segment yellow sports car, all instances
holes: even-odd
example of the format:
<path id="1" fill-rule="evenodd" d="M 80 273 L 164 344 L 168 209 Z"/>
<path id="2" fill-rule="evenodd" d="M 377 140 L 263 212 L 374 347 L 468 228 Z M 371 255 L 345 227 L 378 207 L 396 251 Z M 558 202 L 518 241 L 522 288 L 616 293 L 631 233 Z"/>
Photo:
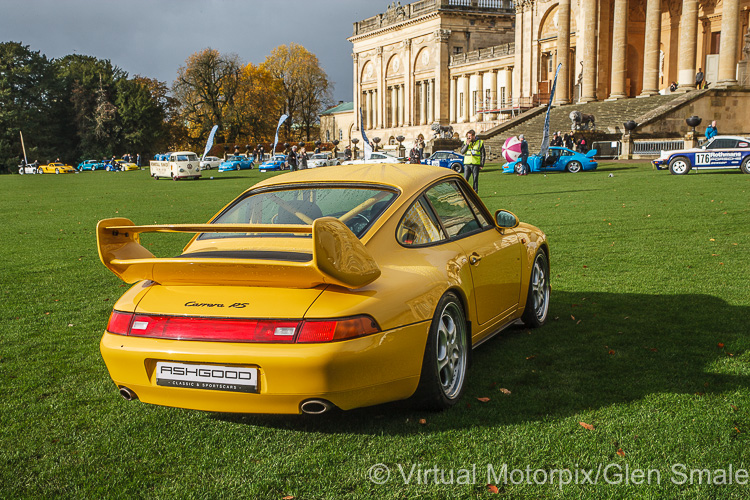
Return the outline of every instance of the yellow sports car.
<path id="1" fill-rule="evenodd" d="M 77 172 L 73 166 L 67 165 L 61 162 L 54 162 L 46 165 L 42 165 L 37 168 L 37 173 L 41 174 L 45 173 L 50 174 L 73 173 Z"/>
<path id="2" fill-rule="evenodd" d="M 456 403 L 464 389 L 471 349 L 519 320 L 534 328 L 546 321 L 549 303 L 549 250 L 545 233 L 501 209 L 492 215 L 461 176 L 449 169 L 423 165 L 366 164 L 296 171 L 261 181 L 238 197 L 205 224 L 139 226 L 124 218 L 101 220 L 97 227 L 98 253 L 104 265 L 127 283 L 135 283 L 115 305 L 99 347 L 110 374 L 123 397 L 160 405 L 220 412 L 261 413 L 322 413 L 336 407 L 344 410 L 409 398 L 424 408 L 445 409 Z M 158 259 L 140 243 L 140 235 L 149 232 L 196 232 L 179 256 Z"/>

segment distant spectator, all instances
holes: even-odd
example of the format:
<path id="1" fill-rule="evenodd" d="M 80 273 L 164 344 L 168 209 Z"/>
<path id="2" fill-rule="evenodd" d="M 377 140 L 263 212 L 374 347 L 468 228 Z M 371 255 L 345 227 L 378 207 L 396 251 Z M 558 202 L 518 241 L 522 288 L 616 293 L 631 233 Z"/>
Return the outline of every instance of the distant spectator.
<path id="1" fill-rule="evenodd" d="M 297 145 L 292 146 L 290 151 L 286 158 L 286 166 L 293 171 L 295 171 L 298 169 L 297 160 Z"/>
<path id="2" fill-rule="evenodd" d="M 345 161 L 351 160 L 352 158 L 352 153 L 351 149 L 349 145 L 347 145 L 344 150 L 344 157 Z"/>
<path id="3" fill-rule="evenodd" d="M 141 157 L 139 152 L 136 156 L 136 164 L 140 169 L 141 163 Z"/>
<path id="4" fill-rule="evenodd" d="M 677 90 L 678 86 L 677 82 L 675 82 L 673 81 L 670 85 L 669 90 L 671 91 L 669 92 L 674 92 Z"/>
<path id="5" fill-rule="evenodd" d="M 706 128 L 705 132 L 705 136 L 707 140 L 710 139 L 718 134 L 718 131 L 716 126 L 716 122 L 715 120 L 711 122 L 711 124 Z"/>
<path id="6" fill-rule="evenodd" d="M 696 74 L 695 79 L 696 89 L 700 89 L 703 88 L 704 78 L 704 73 L 702 72 L 702 68 L 699 68 L 698 72 Z"/>
<path id="7" fill-rule="evenodd" d="M 420 164 L 422 159 L 422 155 L 419 146 L 419 141 L 416 141 L 413 147 L 410 151 L 409 158 L 409 164 Z"/>
<path id="8" fill-rule="evenodd" d="M 563 138 L 564 146 L 568 149 L 573 150 L 574 148 L 574 144 L 573 139 L 571 134 L 566 133 Z"/>
<path id="9" fill-rule="evenodd" d="M 303 145 L 299 151 L 297 164 L 299 169 L 307 169 L 307 162 L 308 158 L 307 157 L 306 149 Z"/>

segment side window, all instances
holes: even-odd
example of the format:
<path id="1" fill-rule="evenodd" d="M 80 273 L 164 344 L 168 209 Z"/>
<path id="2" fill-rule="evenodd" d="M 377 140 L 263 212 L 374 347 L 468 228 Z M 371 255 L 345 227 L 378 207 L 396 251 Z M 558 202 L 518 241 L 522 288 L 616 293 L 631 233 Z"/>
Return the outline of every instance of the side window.
<path id="1" fill-rule="evenodd" d="M 723 149 L 736 148 L 737 141 L 732 139 L 716 139 L 706 148 L 711 150 L 718 149 Z"/>
<path id="2" fill-rule="evenodd" d="M 445 238 L 441 228 L 433 219 L 428 208 L 426 206 L 424 200 L 420 197 L 407 212 L 403 218 L 397 230 L 397 238 L 400 243 L 407 246 L 421 245 L 438 242 Z"/>
<path id="3" fill-rule="evenodd" d="M 474 214 L 470 205 L 464 195 L 456 184 L 452 182 L 444 182 L 433 187 L 426 192 L 426 196 L 433 207 L 436 213 L 449 237 L 459 236 L 478 229 L 481 227 Z"/>

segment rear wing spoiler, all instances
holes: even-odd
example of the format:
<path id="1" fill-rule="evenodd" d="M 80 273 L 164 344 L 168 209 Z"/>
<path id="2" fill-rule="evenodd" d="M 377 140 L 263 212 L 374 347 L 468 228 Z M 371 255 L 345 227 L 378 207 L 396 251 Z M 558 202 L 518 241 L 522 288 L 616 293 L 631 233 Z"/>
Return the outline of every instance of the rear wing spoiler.
<path id="1" fill-rule="evenodd" d="M 382 274 L 377 264 L 361 242 L 344 223 L 334 217 L 325 217 L 314 220 L 312 225 L 202 224 L 136 226 L 127 218 L 114 218 L 102 220 L 97 224 L 97 243 L 99 256 L 103 264 L 126 283 L 149 280 L 165 285 L 182 284 L 276 286 L 296 288 L 309 288 L 323 284 L 332 284 L 354 289 L 363 287 L 377 279 Z M 274 233 L 311 234 L 313 244 L 312 259 L 305 262 L 278 260 L 231 258 L 207 258 L 203 252 L 200 257 L 192 257 L 188 254 L 175 258 L 158 258 L 140 244 L 140 234 L 148 232 L 225 233 Z"/>

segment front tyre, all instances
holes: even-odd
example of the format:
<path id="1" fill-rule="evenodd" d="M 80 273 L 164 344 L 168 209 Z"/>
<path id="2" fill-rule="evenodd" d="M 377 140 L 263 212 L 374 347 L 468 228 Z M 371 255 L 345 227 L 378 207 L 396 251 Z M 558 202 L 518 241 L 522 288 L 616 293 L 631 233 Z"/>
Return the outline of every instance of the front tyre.
<path id="1" fill-rule="evenodd" d="M 532 328 L 536 328 L 541 326 L 545 323 L 549 309 L 550 283 L 549 263 L 546 255 L 544 251 L 540 249 L 536 254 L 531 272 L 526 304 L 523 314 L 521 318 L 525 325 Z"/>
<path id="2" fill-rule="evenodd" d="M 577 173 L 581 171 L 582 170 L 582 166 L 580 162 L 576 161 L 570 161 L 566 166 L 566 170 L 570 173 Z"/>
<path id="3" fill-rule="evenodd" d="M 439 301 L 431 324 L 424 355 L 419 385 L 414 396 L 419 406 L 426 409 L 439 410 L 450 408 L 460 399 L 465 387 L 465 380 L 468 363 L 467 323 L 461 302 L 454 293 L 448 292 Z"/>
<path id="4" fill-rule="evenodd" d="M 451 169 L 456 172 L 461 173 L 463 172 L 463 165 L 459 163 L 455 163 L 451 165 Z"/>
<path id="5" fill-rule="evenodd" d="M 691 167 L 690 161 L 685 157 L 674 157 L 669 163 L 669 169 L 671 174 L 676 175 L 685 175 L 690 171 Z"/>
<path id="6" fill-rule="evenodd" d="M 746 174 L 750 174 L 750 155 L 748 155 L 743 161 L 741 165 L 741 171 Z"/>

